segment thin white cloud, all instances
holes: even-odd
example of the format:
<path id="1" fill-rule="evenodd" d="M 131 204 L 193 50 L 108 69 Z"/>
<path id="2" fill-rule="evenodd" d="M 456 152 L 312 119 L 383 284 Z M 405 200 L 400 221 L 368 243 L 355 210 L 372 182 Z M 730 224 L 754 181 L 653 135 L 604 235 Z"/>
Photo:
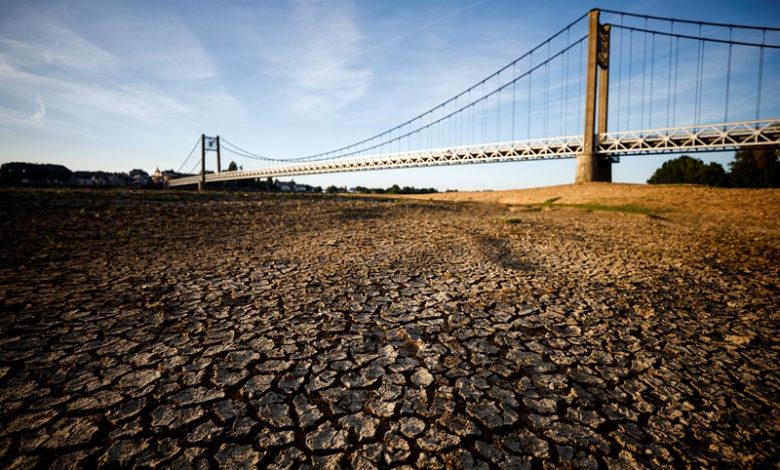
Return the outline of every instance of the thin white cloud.
<path id="1" fill-rule="evenodd" d="M 216 70 L 208 54 L 185 24 L 178 17 L 160 15 L 161 20 L 152 25 L 131 19 L 112 29 L 110 20 L 103 25 L 108 31 L 89 29 L 90 35 L 101 38 L 100 46 L 88 40 L 81 34 L 66 27 L 52 15 L 30 14 L 11 24 L 1 20 L 0 39 L 0 101 L 4 96 L 30 103 L 30 96 L 35 97 L 33 114 L 6 114 L 5 122 L 24 123 L 51 121 L 50 117 L 67 120 L 69 116 L 101 126 L 111 119 L 122 118 L 130 120 L 127 124 L 145 128 L 163 123 L 197 118 L 199 114 L 247 115 L 245 107 L 216 80 L 172 88 L 166 81 L 194 81 L 214 77 Z"/>
<path id="2" fill-rule="evenodd" d="M 157 11 L 154 21 L 148 21 L 129 12 L 105 22 L 98 28 L 98 32 L 105 37 L 106 42 L 123 57 L 124 65 L 147 77 L 175 81 L 183 81 L 204 80 L 212 78 L 218 73 L 211 57 L 191 29 L 179 16 L 162 11 Z"/>
<path id="3" fill-rule="evenodd" d="M 0 47 L 7 56 L 14 59 L 14 64 L 23 67 L 46 66 L 87 73 L 103 73 L 117 70 L 122 64 L 113 54 L 93 44 L 76 33 L 64 27 L 50 16 L 34 15 L 19 20 L 10 31 L 18 31 L 19 37 L 0 36 Z"/>
<path id="4" fill-rule="evenodd" d="M 262 52 L 264 57 L 272 65 L 267 71 L 253 76 L 269 75 L 289 81 L 288 96 L 290 107 L 294 112 L 305 114 L 326 114 L 340 110 L 363 97 L 373 78 L 373 71 L 353 65 L 352 60 L 363 48 L 364 38 L 356 23 L 353 3 L 347 0 L 292 0 L 288 31 L 277 31 L 288 40 Z"/>
<path id="5" fill-rule="evenodd" d="M 42 97 L 38 95 L 35 100 L 35 111 L 31 118 L 33 120 L 38 121 L 44 119 L 46 115 L 46 107 Z"/>

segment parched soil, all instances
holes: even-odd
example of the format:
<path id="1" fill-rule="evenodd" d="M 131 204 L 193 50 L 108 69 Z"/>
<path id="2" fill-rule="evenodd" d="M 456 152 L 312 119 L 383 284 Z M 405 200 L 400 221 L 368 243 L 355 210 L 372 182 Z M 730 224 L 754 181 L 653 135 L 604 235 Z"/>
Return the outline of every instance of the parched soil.
<path id="1" fill-rule="evenodd" d="M 220 193 L 2 190 L 0 198 L 0 466 L 10 468 L 136 467 L 217 468 L 452 468 L 759 467 L 776 465 L 780 456 L 780 360 L 780 248 L 778 191 L 590 185 L 539 189 L 496 197 L 499 193 L 437 195 L 432 198 L 476 199 L 484 202 L 464 202 Z M 636 204 L 653 209 L 650 213 L 592 210 L 570 206 L 585 203 L 609 205 Z"/>
<path id="2" fill-rule="evenodd" d="M 725 188 L 691 185 L 650 185 L 607 183 L 590 183 L 583 185 L 563 185 L 538 188 L 502 191 L 456 192 L 425 195 L 399 196 L 409 198 L 421 198 L 439 201 L 475 202 L 517 205 L 537 204 L 554 199 L 556 204 L 585 204 L 592 203 L 614 206 L 634 204 L 665 213 L 671 218 L 697 224 L 710 223 L 731 225 L 738 224 L 767 233 L 780 234 L 780 189 L 759 189 Z"/>

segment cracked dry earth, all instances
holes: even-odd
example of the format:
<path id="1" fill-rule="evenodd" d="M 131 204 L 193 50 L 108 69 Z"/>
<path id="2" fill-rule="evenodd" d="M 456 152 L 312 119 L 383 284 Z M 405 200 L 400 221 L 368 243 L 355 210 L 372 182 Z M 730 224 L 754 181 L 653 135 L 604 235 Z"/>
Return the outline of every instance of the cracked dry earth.
<path id="1" fill-rule="evenodd" d="M 780 420 L 778 398 L 778 234 L 742 230 L 738 221 L 728 226 L 686 223 L 683 218 L 561 210 L 511 213 L 513 224 L 500 221 L 509 214 L 506 206 L 261 195 L 143 192 L 5 191 L 0 194 L 0 407 L 0 465 L 9 468 L 139 467 L 212 468 L 486 468 L 757 467 L 778 465 Z"/>

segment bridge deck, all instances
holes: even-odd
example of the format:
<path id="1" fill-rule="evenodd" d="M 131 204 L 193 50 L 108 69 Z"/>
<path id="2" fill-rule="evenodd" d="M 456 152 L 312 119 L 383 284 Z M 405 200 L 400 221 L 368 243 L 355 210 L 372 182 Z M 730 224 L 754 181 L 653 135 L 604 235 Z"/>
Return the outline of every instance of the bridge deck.
<path id="1" fill-rule="evenodd" d="M 551 138 L 412 151 L 331 160 L 210 174 L 205 175 L 206 182 L 318 174 L 379 169 L 387 169 L 498 162 L 571 158 L 583 151 L 583 136 L 568 136 Z M 780 144 L 780 119 L 660 129 L 605 133 L 600 136 L 598 145 L 600 154 L 616 156 L 625 155 L 734 150 L 742 147 L 773 144 Z M 196 185 L 201 179 L 199 175 L 170 180 L 169 186 Z"/>

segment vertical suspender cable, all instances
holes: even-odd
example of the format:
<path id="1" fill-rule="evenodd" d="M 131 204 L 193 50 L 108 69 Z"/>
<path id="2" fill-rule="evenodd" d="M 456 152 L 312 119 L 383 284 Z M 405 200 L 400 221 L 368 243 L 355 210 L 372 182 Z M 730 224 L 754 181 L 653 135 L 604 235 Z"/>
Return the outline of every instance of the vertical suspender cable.
<path id="1" fill-rule="evenodd" d="M 672 100 L 673 100 L 672 107 L 672 119 L 671 121 L 672 125 L 676 125 L 676 116 L 677 88 L 678 81 L 679 61 L 679 36 L 675 40 L 675 66 L 673 84 L 673 88 L 674 92 Z"/>
<path id="2" fill-rule="evenodd" d="M 513 70 L 512 93 L 512 126 L 511 139 L 514 143 L 515 139 L 515 124 L 516 118 L 515 114 L 516 106 L 516 63 L 513 63 Z"/>
<path id="3" fill-rule="evenodd" d="M 732 56 L 732 52 L 733 44 L 729 43 L 728 48 L 727 70 L 726 87 L 726 91 L 724 111 L 724 123 L 728 122 L 729 111 L 730 83 L 731 78 Z M 733 28 L 729 26 L 729 41 L 732 41 L 732 36 Z"/>
<path id="4" fill-rule="evenodd" d="M 583 90 L 585 84 L 581 83 L 578 87 L 579 92 L 578 97 L 577 129 L 582 129 L 582 116 L 584 112 L 584 103 L 582 98 Z M 579 59 L 578 70 L 583 73 L 583 41 L 581 41 L 579 45 Z"/>
<path id="5" fill-rule="evenodd" d="M 698 107 L 699 113 L 696 117 L 696 123 L 699 123 L 701 121 L 702 105 L 702 95 L 704 95 L 704 56 L 705 52 L 704 48 L 706 45 L 706 41 L 700 41 L 701 45 L 701 58 L 699 68 L 701 69 L 699 72 L 699 79 L 702 83 L 699 87 Z"/>
<path id="6" fill-rule="evenodd" d="M 617 97 L 616 122 L 618 127 L 620 127 L 622 90 L 623 86 L 622 79 L 622 68 L 623 46 L 623 30 L 621 27 L 620 32 L 619 44 L 618 64 L 617 66 L 618 70 L 617 85 L 618 83 Z M 621 26 L 623 26 L 624 16 L 621 12 Z"/>
<path id="7" fill-rule="evenodd" d="M 764 58 L 764 47 L 766 36 L 766 31 L 764 28 L 762 36 L 762 46 L 760 49 L 759 63 L 758 80 L 757 90 L 756 111 L 755 120 L 760 120 L 760 106 L 761 102 L 762 82 L 763 78 Z"/>
<path id="8" fill-rule="evenodd" d="M 647 33 L 643 33 L 643 37 L 642 80 L 641 104 L 640 111 L 640 129 L 644 124 L 644 115 L 646 95 L 646 76 L 647 54 Z M 649 29 L 648 28 L 648 21 L 645 17 L 645 30 Z"/>
<path id="9" fill-rule="evenodd" d="M 451 118 L 452 122 L 451 128 L 452 140 L 451 145 L 455 146 L 459 144 L 459 128 L 458 123 L 459 113 Z M 454 104 L 454 108 L 459 110 L 458 103 L 458 99 L 457 95 Z"/>
<path id="10" fill-rule="evenodd" d="M 568 106 L 568 100 L 569 78 L 569 71 L 570 63 L 569 59 L 570 55 L 570 51 L 566 51 L 565 56 L 565 63 L 564 67 L 565 71 L 564 90 L 564 106 Z M 568 135 L 568 119 L 564 118 L 563 131 L 564 135 Z M 570 44 L 570 29 L 567 29 L 567 46 L 571 45 Z"/>
<path id="11" fill-rule="evenodd" d="M 497 98 L 497 137 L 496 142 L 501 142 L 500 132 L 501 110 L 501 96 L 502 88 L 500 88 L 500 81 L 499 79 L 500 73 L 497 77 L 497 81 L 498 93 L 496 94 Z"/>
<path id="12" fill-rule="evenodd" d="M 485 83 L 483 80 L 482 85 L 482 95 L 480 99 L 482 104 L 482 143 L 487 143 L 487 114 L 485 94 Z"/>
<path id="13" fill-rule="evenodd" d="M 671 34 L 673 34 L 669 36 L 669 51 L 668 56 L 669 60 L 668 65 L 667 88 L 667 97 L 666 116 L 666 120 L 665 127 L 669 128 L 670 124 L 670 114 L 671 92 L 672 63 L 673 39 L 672 35 L 674 34 L 674 20 L 671 23 Z"/>
<path id="14" fill-rule="evenodd" d="M 544 107 L 544 115 L 543 134 L 545 137 L 548 136 L 549 114 L 549 62 L 545 62 L 544 69 L 545 76 Z"/>
<path id="15" fill-rule="evenodd" d="M 628 73 L 629 77 L 627 95 L 627 102 L 626 125 L 626 129 L 631 129 L 630 125 L 630 121 L 632 94 L 633 70 L 633 30 L 630 30 L 629 37 L 629 68 Z"/>
<path id="16" fill-rule="evenodd" d="M 526 139 L 531 139 L 531 107 L 532 95 L 533 57 L 533 50 L 530 55 L 529 64 L 529 75 L 528 90 L 527 113 L 527 132 Z"/>
<path id="17" fill-rule="evenodd" d="M 697 125 L 699 122 L 699 96 L 701 85 L 702 79 L 700 74 L 702 50 L 702 43 L 703 41 L 699 38 L 697 46 L 697 52 L 696 75 L 696 88 L 694 98 L 694 121 Z M 703 25 L 699 24 L 699 33 L 698 35 L 701 39 L 701 31 Z"/>
<path id="18" fill-rule="evenodd" d="M 544 69 L 545 77 L 545 97 L 544 102 L 545 110 L 544 131 L 543 136 L 548 137 L 549 135 L 549 111 L 550 95 L 549 91 L 550 81 L 550 70 L 549 66 L 550 62 L 550 50 L 551 44 L 548 40 L 547 57 L 545 63 Z"/>
<path id="19" fill-rule="evenodd" d="M 654 65 L 655 59 L 655 33 L 653 33 L 652 36 L 651 46 L 650 81 L 649 112 L 648 113 L 648 128 L 652 128 L 653 103 L 654 91 Z"/>
<path id="20" fill-rule="evenodd" d="M 468 115 L 466 120 L 467 128 L 466 137 L 468 145 L 473 142 L 472 133 L 473 111 L 473 104 L 467 109 Z M 471 89 L 469 89 L 468 94 L 467 102 L 470 103 L 472 102 L 471 97 Z"/>

